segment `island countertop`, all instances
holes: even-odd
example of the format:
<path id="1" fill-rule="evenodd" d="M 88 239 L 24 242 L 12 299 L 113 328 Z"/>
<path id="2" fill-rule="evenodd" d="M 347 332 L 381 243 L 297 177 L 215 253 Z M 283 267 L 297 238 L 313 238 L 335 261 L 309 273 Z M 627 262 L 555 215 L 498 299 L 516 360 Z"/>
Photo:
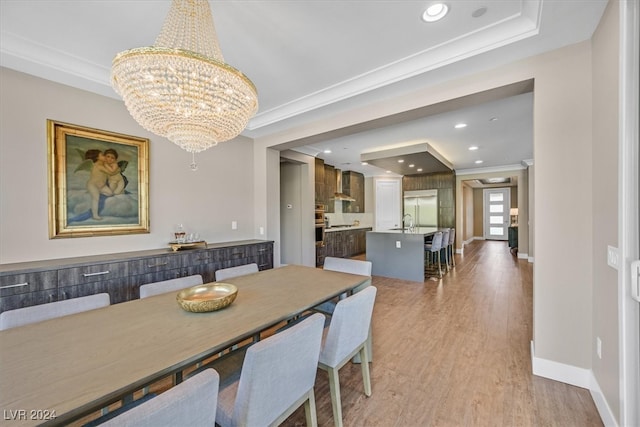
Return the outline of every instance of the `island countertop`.
<path id="1" fill-rule="evenodd" d="M 371 231 L 371 233 L 382 233 L 399 234 L 418 235 L 422 235 L 424 236 L 433 234 L 442 229 L 437 227 L 414 227 L 412 228 L 397 229 L 377 230 Z"/>

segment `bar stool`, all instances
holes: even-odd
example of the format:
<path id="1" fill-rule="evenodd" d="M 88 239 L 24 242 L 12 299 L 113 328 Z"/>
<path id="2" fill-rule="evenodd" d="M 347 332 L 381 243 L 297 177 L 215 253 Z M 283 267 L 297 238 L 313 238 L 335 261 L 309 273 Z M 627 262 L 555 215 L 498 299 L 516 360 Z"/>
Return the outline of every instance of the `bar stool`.
<path id="1" fill-rule="evenodd" d="M 450 232 L 448 246 L 448 251 L 450 251 L 450 263 L 454 268 L 455 266 L 455 229 L 451 227 Z"/>
<path id="2" fill-rule="evenodd" d="M 442 278 L 442 271 L 440 261 L 441 261 L 440 254 L 440 250 L 442 249 L 443 233 L 441 232 L 436 232 L 433 237 L 430 243 L 425 243 L 425 256 L 427 260 L 427 264 L 429 264 L 429 260 L 437 254 L 437 258 L 438 268 L 439 277 Z"/>
<path id="3" fill-rule="evenodd" d="M 448 252 L 448 248 L 450 232 L 450 229 L 447 228 L 442 231 L 442 233 L 441 254 L 444 259 L 447 272 L 448 270 L 449 272 Z"/>

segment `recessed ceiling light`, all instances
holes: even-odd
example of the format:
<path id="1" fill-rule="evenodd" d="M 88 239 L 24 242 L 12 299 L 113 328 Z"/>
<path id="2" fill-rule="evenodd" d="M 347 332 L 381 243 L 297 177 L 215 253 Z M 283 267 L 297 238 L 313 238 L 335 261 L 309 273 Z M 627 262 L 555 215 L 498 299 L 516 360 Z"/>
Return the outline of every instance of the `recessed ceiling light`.
<path id="1" fill-rule="evenodd" d="M 404 160 L 403 159 L 399 159 L 398 162 L 399 163 L 404 163 Z"/>
<path id="2" fill-rule="evenodd" d="M 424 170 L 422 168 L 418 168 L 417 170 L 418 172 L 422 172 Z"/>
<path id="3" fill-rule="evenodd" d="M 412 168 L 416 165 L 413 164 L 409 164 L 409 167 Z"/>
<path id="4" fill-rule="evenodd" d="M 362 162 L 361 165 L 368 165 L 368 162 Z"/>
<path id="5" fill-rule="evenodd" d="M 496 117 L 492 117 L 488 120 L 491 121 L 496 121 L 499 119 Z"/>
<path id="6" fill-rule="evenodd" d="M 479 147 L 477 146 L 470 146 L 468 149 L 468 150 L 473 151 L 478 150 Z"/>
<path id="7" fill-rule="evenodd" d="M 329 154 L 333 152 L 329 149 L 325 149 L 324 152 L 325 154 Z"/>
<path id="8" fill-rule="evenodd" d="M 459 123 L 454 126 L 457 129 L 465 128 L 468 125 L 465 123 Z"/>
<path id="9" fill-rule="evenodd" d="M 426 22 L 435 22 L 443 18 L 447 14 L 449 9 L 447 5 L 443 3 L 434 3 L 426 9 L 421 18 Z"/>
<path id="10" fill-rule="evenodd" d="M 391 173 L 391 171 L 389 170 L 387 170 L 386 173 Z"/>
<path id="11" fill-rule="evenodd" d="M 477 9 L 473 12 L 472 13 L 472 17 L 477 18 L 485 14 L 487 10 L 487 7 L 484 7 L 484 6 Z"/>
<path id="12" fill-rule="evenodd" d="M 480 164 L 483 163 L 483 160 L 476 160 L 475 162 L 476 164 Z"/>

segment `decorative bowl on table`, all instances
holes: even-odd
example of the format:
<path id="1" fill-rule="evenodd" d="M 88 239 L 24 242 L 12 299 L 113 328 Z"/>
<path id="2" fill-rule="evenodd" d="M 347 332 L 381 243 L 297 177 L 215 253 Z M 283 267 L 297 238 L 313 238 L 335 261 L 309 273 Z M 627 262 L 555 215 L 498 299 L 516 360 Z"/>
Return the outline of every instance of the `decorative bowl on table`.
<path id="1" fill-rule="evenodd" d="M 227 307 L 235 300 L 238 291 L 237 287 L 231 284 L 223 283 L 209 283 L 206 284 L 194 286 L 179 292 L 176 297 L 178 303 L 184 311 L 195 312 L 208 312 L 220 310 Z"/>

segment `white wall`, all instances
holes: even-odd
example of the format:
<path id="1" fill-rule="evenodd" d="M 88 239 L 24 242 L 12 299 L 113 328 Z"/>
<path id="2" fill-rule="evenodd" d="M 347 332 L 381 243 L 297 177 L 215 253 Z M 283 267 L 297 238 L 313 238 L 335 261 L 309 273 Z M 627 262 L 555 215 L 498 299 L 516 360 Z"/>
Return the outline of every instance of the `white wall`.
<path id="1" fill-rule="evenodd" d="M 593 278 L 593 330 L 591 338 L 591 355 L 594 373 L 600 388 L 610 407 L 619 408 L 620 401 L 618 373 L 620 368 L 619 361 L 618 312 L 617 271 L 607 265 L 607 245 L 618 247 L 618 146 L 618 104 L 619 64 L 618 60 L 619 26 L 619 3 L 610 1 L 593 38 L 593 118 L 592 124 L 593 140 L 593 154 L 592 167 L 594 172 L 591 185 L 593 194 L 593 217 L 592 230 L 594 242 L 591 267 Z M 602 339 L 602 358 L 597 356 L 595 343 L 597 338 Z M 620 423 L 619 414 L 615 413 L 616 417 Z"/>
<path id="2" fill-rule="evenodd" d="M 142 129 L 130 116 L 122 102 L 6 69 L 0 67 L 0 264 L 159 248 L 166 247 L 176 223 L 183 223 L 187 229 L 197 232 L 210 243 L 254 238 L 253 146 L 251 141 L 243 138 L 223 143 L 196 156 L 199 168 L 196 172 L 190 171 L 191 155 L 167 140 L 156 136 Z M 47 139 L 46 124 L 47 119 L 137 136 L 150 138 L 150 233 L 100 237 L 48 239 Z M 238 230 L 231 230 L 231 221 L 238 221 Z"/>

